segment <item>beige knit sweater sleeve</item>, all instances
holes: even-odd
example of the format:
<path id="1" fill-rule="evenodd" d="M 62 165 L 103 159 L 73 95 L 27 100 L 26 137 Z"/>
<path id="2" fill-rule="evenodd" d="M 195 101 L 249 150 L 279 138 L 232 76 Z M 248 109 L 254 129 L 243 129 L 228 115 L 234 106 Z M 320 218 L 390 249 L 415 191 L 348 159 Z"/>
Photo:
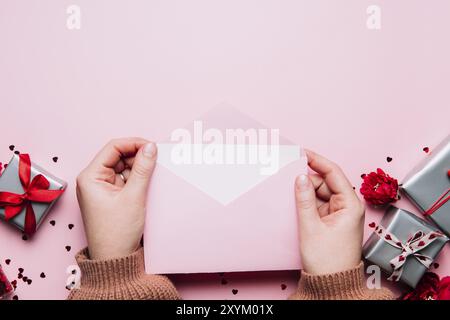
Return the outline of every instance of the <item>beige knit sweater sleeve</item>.
<path id="1" fill-rule="evenodd" d="M 68 300 L 171 300 L 180 299 L 179 295 L 171 281 L 167 277 L 158 275 L 146 275 L 144 268 L 144 257 L 143 248 L 139 249 L 131 255 L 120 258 L 108 260 L 90 260 L 87 248 L 76 254 L 76 259 L 81 271 L 81 285 L 79 289 L 73 289 L 68 296 Z"/>
<path id="2" fill-rule="evenodd" d="M 150 300 L 163 299 L 167 300 L 180 298 L 174 286 L 168 278 L 164 276 L 145 274 L 143 248 L 139 248 L 135 253 L 125 257 L 108 260 L 90 260 L 87 248 L 75 255 L 82 274 L 80 288 L 71 290 L 68 300 L 113 299 L 126 300 L 130 299 L 141 300 Z M 391 292 L 385 289 L 373 290 L 366 289 L 362 263 L 355 268 L 344 272 L 327 275 L 314 276 L 303 272 L 299 283 L 298 290 L 289 298 L 293 300 L 357 299 L 370 300 L 393 299 Z"/>

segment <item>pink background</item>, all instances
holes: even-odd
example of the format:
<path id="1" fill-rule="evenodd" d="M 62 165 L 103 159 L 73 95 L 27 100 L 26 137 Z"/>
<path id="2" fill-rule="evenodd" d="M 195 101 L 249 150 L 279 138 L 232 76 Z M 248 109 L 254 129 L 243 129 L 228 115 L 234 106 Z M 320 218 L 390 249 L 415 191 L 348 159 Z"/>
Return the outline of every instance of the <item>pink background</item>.
<path id="1" fill-rule="evenodd" d="M 281 134 L 292 141 L 318 151 L 340 163 L 355 185 L 359 186 L 361 173 L 381 167 L 400 179 L 426 154 L 421 149 L 426 146 L 433 147 L 448 134 L 449 105 L 450 47 L 448 41 L 450 1 L 436 0 L 431 4 L 423 0 L 375 1 L 382 8 L 382 29 L 377 32 L 366 28 L 366 8 L 375 2 L 363 0 L 334 1 L 260 0 L 164 0 L 154 1 L 44 0 L 38 1 L 0 0 L 0 159 L 6 163 L 12 155 L 7 146 L 14 144 L 17 150 L 30 153 L 35 161 L 70 183 L 67 192 L 32 240 L 23 241 L 19 232 L 0 221 L 0 258 L 11 280 L 17 276 L 17 268 L 24 267 L 26 276 L 34 280 L 30 286 L 20 280 L 17 292 L 19 299 L 62 299 L 67 296 L 65 268 L 74 263 L 73 255 L 86 244 L 74 190 L 74 178 L 104 143 L 112 137 L 141 136 L 156 140 L 162 139 L 173 129 L 184 124 L 221 102 L 228 102 L 268 126 L 281 129 Z M 229 284 L 223 285 L 218 274 L 173 277 L 184 298 L 276 298 L 283 299 L 294 290 L 297 278 L 296 271 L 224 275 Z M 70 31 L 66 28 L 66 9 L 69 4 L 78 4 L 82 11 L 82 30 Z M 437 272 L 443 275 L 450 274 L 450 253 L 448 245 L 440 257 Z M 370 209 L 367 213 L 367 221 L 380 220 L 382 212 Z M 414 209 L 406 200 L 398 204 L 407 209 Z M 8 257 L 12 260 L 10 266 L 3 263 Z M 387 155 L 394 159 L 390 164 L 386 162 Z M 67 226 L 70 222 L 76 226 L 71 231 Z M 59 157 L 57 164 L 52 161 L 53 155 Z M 239 289 L 237 296 L 232 294 L 231 289 Z M 287 290 L 281 290 L 280 284 L 287 284 Z M 67 253 L 65 245 L 70 245 L 73 249 Z M 48 223 L 53 219 L 57 221 L 54 227 Z M 38 276 L 45 271 L 45 280 Z"/>

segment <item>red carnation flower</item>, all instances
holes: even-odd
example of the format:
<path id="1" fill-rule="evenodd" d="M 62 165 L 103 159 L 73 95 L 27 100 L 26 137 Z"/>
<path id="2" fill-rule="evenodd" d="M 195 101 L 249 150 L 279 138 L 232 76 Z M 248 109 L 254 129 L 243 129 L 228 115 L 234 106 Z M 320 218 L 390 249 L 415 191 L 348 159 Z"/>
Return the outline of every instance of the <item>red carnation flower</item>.
<path id="1" fill-rule="evenodd" d="M 438 275 L 432 272 L 427 272 L 420 281 L 415 289 L 403 295 L 400 299 L 403 300 L 450 300 L 450 276 L 445 277 L 440 280 Z"/>
<path id="2" fill-rule="evenodd" d="M 439 284 L 438 289 L 438 294 L 437 299 L 440 300 L 450 300 L 450 277 L 448 276 L 443 278 Z"/>
<path id="3" fill-rule="evenodd" d="M 398 200 L 398 181 L 385 173 L 382 169 L 378 168 L 376 172 L 372 172 L 368 174 L 362 176 L 363 180 L 364 180 L 361 186 L 360 191 L 364 198 L 367 202 L 373 205 L 385 205 L 393 202 Z"/>
<path id="4" fill-rule="evenodd" d="M 432 272 L 427 272 L 422 278 L 418 284 L 415 289 L 408 293 L 407 293 L 400 298 L 402 300 L 437 300 L 438 296 L 439 276 Z"/>

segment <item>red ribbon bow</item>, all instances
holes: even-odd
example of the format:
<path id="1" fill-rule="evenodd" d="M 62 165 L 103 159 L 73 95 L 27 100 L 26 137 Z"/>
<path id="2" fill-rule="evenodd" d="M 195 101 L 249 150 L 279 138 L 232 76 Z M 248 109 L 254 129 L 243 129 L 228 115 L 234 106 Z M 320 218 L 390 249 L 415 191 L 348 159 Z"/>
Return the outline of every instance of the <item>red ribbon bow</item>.
<path id="1" fill-rule="evenodd" d="M 4 191 L 0 191 L 0 207 L 5 207 L 5 220 L 8 221 L 18 215 L 23 209 L 25 206 L 26 210 L 24 229 L 24 232 L 29 235 L 33 234 L 36 230 L 36 217 L 32 206 L 32 202 L 49 203 L 57 199 L 64 191 L 62 190 L 48 190 L 50 183 L 42 174 L 36 175 L 30 182 L 31 176 L 31 162 L 28 154 L 19 154 L 19 177 L 24 191 L 22 195 Z"/>

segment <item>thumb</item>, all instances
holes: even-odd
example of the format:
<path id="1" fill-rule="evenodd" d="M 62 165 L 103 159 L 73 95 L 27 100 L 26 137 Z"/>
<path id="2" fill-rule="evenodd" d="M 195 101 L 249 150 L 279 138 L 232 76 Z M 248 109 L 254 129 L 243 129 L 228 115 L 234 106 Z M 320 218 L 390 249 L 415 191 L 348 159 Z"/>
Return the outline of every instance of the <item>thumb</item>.
<path id="1" fill-rule="evenodd" d="M 156 164 L 157 154 L 157 148 L 155 143 L 151 142 L 146 144 L 138 150 L 133 163 L 129 177 L 127 180 L 125 188 L 129 190 L 137 196 L 141 196 L 145 199 L 149 183 L 154 170 Z"/>
<path id="2" fill-rule="evenodd" d="M 295 185 L 295 193 L 296 205 L 299 222 L 301 228 L 306 227 L 318 222 L 320 218 L 316 203 L 316 197 L 315 190 L 311 181 L 308 175 L 302 174 L 296 178 Z"/>

